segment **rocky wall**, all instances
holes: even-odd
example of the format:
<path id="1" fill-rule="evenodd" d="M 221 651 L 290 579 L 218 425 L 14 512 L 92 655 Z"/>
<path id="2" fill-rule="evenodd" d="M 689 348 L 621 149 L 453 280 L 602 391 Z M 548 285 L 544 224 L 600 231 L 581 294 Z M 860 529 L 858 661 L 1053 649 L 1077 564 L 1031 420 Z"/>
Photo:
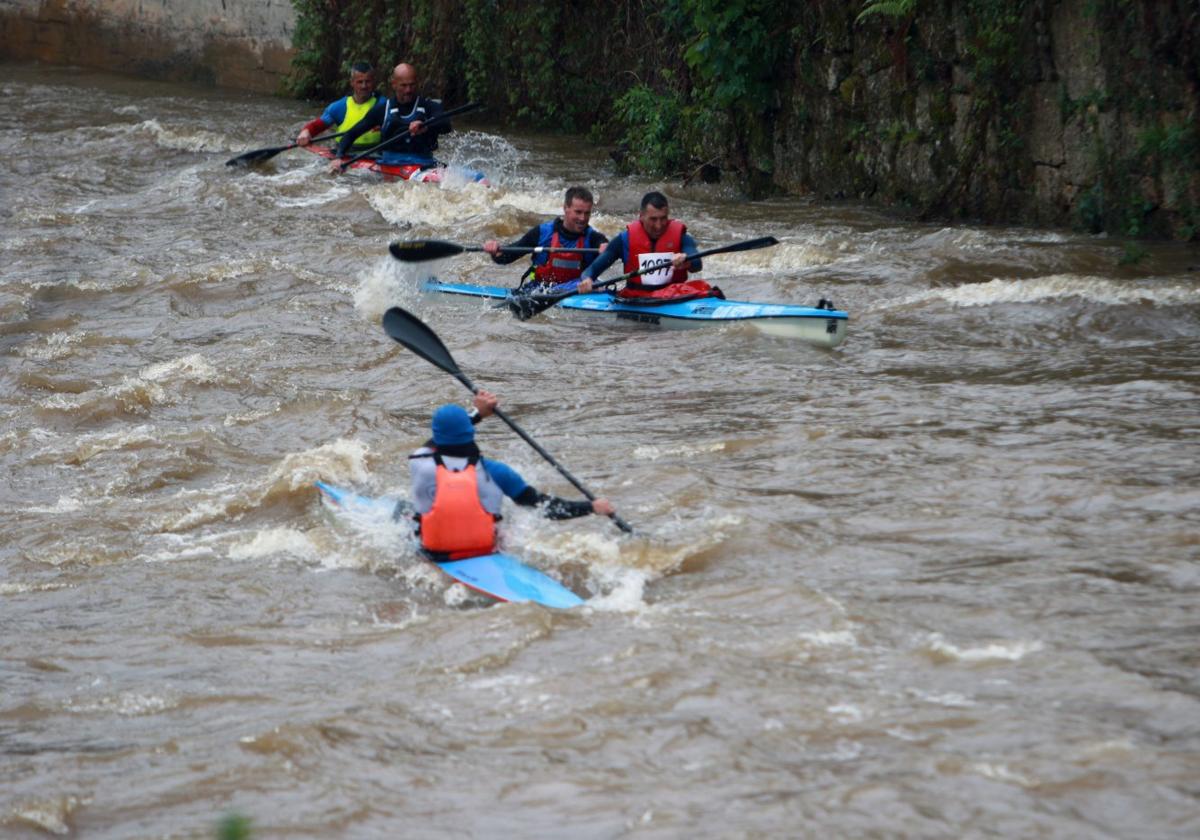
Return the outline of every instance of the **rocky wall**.
<path id="1" fill-rule="evenodd" d="M 291 66 L 295 12 L 290 0 L 0 0 L 0 55 L 9 60 L 31 60 L 117 71 L 153 78 L 192 81 L 257 92 L 277 93 Z"/>

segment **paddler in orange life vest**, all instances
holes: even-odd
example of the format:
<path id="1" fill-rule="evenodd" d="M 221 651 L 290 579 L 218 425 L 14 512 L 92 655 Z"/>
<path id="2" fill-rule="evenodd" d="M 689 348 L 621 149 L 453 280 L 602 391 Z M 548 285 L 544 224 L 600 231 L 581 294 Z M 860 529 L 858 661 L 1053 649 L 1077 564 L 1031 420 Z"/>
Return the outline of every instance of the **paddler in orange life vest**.
<path id="1" fill-rule="evenodd" d="M 432 440 L 410 455 L 411 492 L 410 501 L 418 522 L 418 533 L 423 550 L 435 560 L 457 559 L 494 553 L 496 549 L 496 524 L 499 520 L 504 495 L 523 506 L 543 506 L 544 515 L 551 519 L 569 519 L 589 514 L 612 515 L 615 509 L 607 499 L 572 501 L 544 494 L 526 483 L 518 473 L 506 464 L 483 457 L 476 444 L 472 417 L 460 406 L 449 404 L 436 409 L 432 418 Z"/>
<path id="2" fill-rule="evenodd" d="M 688 273 L 702 270 L 701 260 L 688 258 L 699 250 L 682 222 L 670 218 L 668 200 L 661 192 L 653 191 L 642 197 L 639 218 L 613 239 L 603 253 L 582 272 L 578 289 L 580 293 L 591 292 L 595 279 L 618 259 L 623 260 L 624 274 L 652 266 L 656 269 L 630 279 L 616 294 L 618 298 L 646 303 L 701 297 L 724 297 L 719 289 L 702 280 L 688 280 Z"/>
<path id="3" fill-rule="evenodd" d="M 529 291 L 531 286 L 537 286 L 538 290 L 573 291 L 582 271 L 596 259 L 598 249 L 602 249 L 608 241 L 607 237 L 589 225 L 595 198 L 586 187 L 574 186 L 566 190 L 562 216 L 533 227 L 519 239 L 503 246 L 494 238 L 483 243 L 483 250 L 491 255 L 493 262 L 504 265 L 522 258 L 525 254 L 503 252 L 501 248 L 578 248 L 587 250 L 554 252 L 534 252 L 531 256 L 532 265 L 522 278 L 521 290 Z"/>
<path id="4" fill-rule="evenodd" d="M 314 137 L 331 128 L 336 133 L 346 132 L 366 116 L 379 99 L 376 95 L 377 79 L 373 66 L 366 62 L 357 62 L 351 66 L 350 78 L 351 94 L 328 105 L 320 117 L 304 125 L 295 142 L 300 146 L 308 146 Z M 381 142 L 380 132 L 376 130 L 367 132 L 356 139 L 353 147 L 355 152 L 362 151 L 377 145 Z"/>

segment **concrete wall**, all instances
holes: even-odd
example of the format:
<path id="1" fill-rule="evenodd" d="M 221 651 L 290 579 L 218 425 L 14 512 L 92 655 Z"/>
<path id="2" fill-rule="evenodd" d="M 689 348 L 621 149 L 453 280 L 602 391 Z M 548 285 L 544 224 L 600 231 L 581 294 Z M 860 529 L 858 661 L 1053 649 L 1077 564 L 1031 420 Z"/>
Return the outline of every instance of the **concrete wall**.
<path id="1" fill-rule="evenodd" d="M 276 93 L 290 69 L 295 12 L 290 0 L 0 0 L 0 58 L 92 67 L 169 80 L 187 80 L 252 91 Z"/>

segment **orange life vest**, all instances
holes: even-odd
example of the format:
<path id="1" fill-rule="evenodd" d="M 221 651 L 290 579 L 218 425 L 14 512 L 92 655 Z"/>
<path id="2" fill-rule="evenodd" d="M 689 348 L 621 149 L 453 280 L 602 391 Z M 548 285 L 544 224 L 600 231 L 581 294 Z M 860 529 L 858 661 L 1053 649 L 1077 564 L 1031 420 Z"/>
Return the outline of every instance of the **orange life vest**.
<path id="1" fill-rule="evenodd" d="M 462 471 L 454 472 L 445 467 L 440 457 L 435 454 L 436 470 L 434 504 L 420 519 L 420 535 L 423 548 L 431 552 L 448 555 L 451 560 L 494 553 L 496 537 L 495 517 L 485 509 L 480 501 L 476 465 L 472 459 Z"/>
<path id="2" fill-rule="evenodd" d="M 640 220 L 630 223 L 626 229 L 626 251 L 624 265 L 625 274 L 641 269 L 639 258 L 642 254 L 657 253 L 682 253 L 682 237 L 686 232 L 686 225 L 672 218 L 663 234 L 655 241 L 651 241 Z M 651 284 L 642 283 L 640 277 L 630 278 L 625 288 L 633 290 L 648 290 L 662 287 L 671 283 L 685 282 L 688 278 L 688 272 L 685 268 L 673 270 L 668 281 Z"/>

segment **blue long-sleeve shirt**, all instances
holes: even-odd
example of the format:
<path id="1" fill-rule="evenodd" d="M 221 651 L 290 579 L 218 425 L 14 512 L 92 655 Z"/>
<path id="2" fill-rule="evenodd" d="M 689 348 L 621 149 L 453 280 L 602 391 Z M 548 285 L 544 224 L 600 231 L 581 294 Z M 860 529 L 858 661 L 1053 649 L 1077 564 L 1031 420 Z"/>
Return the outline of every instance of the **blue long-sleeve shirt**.
<path id="1" fill-rule="evenodd" d="M 581 273 L 581 279 L 595 279 L 615 262 L 619 260 L 623 266 L 628 256 L 629 248 L 627 232 L 623 231 L 612 239 L 604 251 Z M 682 253 L 689 254 L 698 253 L 698 247 L 690 234 L 686 233 L 682 236 L 681 243 Z M 690 260 L 688 264 L 688 271 L 695 272 L 702 270 L 702 260 Z"/>

